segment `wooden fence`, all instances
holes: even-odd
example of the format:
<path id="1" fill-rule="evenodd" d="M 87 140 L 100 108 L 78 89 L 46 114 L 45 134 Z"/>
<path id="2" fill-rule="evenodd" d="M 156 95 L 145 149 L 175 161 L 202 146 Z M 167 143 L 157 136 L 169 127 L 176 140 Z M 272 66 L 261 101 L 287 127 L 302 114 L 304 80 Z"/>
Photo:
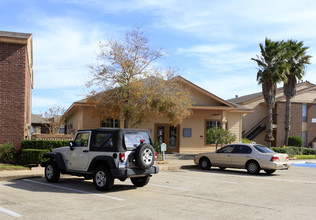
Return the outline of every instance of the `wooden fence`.
<path id="1" fill-rule="evenodd" d="M 32 135 L 31 139 L 34 140 L 69 140 L 69 141 L 73 139 L 73 135 L 71 134 L 63 135 L 65 134 L 35 134 L 33 135 Z"/>

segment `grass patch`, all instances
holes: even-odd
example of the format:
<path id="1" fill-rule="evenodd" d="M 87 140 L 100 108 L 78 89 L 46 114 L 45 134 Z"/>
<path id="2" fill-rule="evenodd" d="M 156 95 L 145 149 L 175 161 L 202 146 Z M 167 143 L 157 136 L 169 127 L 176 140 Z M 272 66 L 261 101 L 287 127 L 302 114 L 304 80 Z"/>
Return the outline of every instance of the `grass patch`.
<path id="1" fill-rule="evenodd" d="M 30 170 L 30 168 L 28 167 L 21 166 L 17 165 L 1 164 L 0 165 L 0 171 L 20 170 Z"/>
<path id="2" fill-rule="evenodd" d="M 296 155 L 292 156 L 295 157 L 297 159 L 316 159 L 316 156 L 314 155 Z"/>

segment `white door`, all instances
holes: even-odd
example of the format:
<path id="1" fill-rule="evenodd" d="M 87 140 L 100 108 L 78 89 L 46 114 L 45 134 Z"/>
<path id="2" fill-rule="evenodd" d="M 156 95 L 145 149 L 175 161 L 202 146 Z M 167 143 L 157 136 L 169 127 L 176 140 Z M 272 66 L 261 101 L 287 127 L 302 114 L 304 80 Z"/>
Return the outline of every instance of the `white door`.
<path id="1" fill-rule="evenodd" d="M 72 170 L 85 171 L 87 168 L 89 160 L 89 149 L 91 133 L 90 131 L 85 131 L 83 132 L 78 132 L 74 141 L 75 141 L 75 145 L 72 150 L 68 151 L 68 153 L 67 157 L 69 169 Z"/>

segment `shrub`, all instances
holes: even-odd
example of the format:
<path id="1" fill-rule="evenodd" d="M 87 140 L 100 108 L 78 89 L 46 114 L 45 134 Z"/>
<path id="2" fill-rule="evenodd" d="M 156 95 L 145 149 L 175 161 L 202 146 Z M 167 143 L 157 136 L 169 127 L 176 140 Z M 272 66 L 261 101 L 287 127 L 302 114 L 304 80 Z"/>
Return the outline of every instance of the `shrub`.
<path id="1" fill-rule="evenodd" d="M 246 138 L 242 138 L 242 143 L 248 143 L 252 144 L 254 142 Z"/>
<path id="2" fill-rule="evenodd" d="M 16 156 L 16 152 L 15 148 L 12 143 L 8 143 L 4 144 L 0 144 L 0 162 L 13 164 L 14 162 L 15 164 Z"/>
<path id="3" fill-rule="evenodd" d="M 43 154 L 48 152 L 51 150 L 45 149 L 22 149 L 21 162 L 24 165 L 34 164 L 37 165 L 44 160 L 43 158 Z"/>
<path id="4" fill-rule="evenodd" d="M 303 143 L 303 141 L 301 137 L 295 136 L 290 136 L 288 140 L 288 146 L 290 146 L 301 147 Z"/>
<path id="5" fill-rule="evenodd" d="M 161 152 L 161 145 L 157 140 L 155 142 L 154 140 L 153 146 L 156 153 L 157 151 L 157 154 L 160 154 Z"/>
<path id="6" fill-rule="evenodd" d="M 46 149 L 50 150 L 56 148 L 65 146 L 69 146 L 69 141 L 53 140 L 22 140 L 21 145 L 22 149 Z"/>
<path id="7" fill-rule="evenodd" d="M 270 149 L 277 153 L 286 153 L 286 148 L 274 147 L 273 147 Z"/>

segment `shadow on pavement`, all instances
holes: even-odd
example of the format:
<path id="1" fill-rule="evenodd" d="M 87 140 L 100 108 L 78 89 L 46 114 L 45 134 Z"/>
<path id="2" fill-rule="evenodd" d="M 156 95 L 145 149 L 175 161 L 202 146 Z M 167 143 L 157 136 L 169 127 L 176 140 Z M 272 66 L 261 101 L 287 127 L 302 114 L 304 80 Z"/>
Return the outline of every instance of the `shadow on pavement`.
<path id="1" fill-rule="evenodd" d="M 182 168 L 180 169 L 187 170 L 197 172 L 201 172 L 205 173 L 225 175 L 229 174 L 230 175 L 242 176 L 259 177 L 266 177 L 281 176 L 277 172 L 285 172 L 282 170 L 277 170 L 276 173 L 270 174 L 265 173 L 262 169 L 259 174 L 255 175 L 250 174 L 244 169 L 239 169 L 227 168 L 223 170 L 220 169 L 216 167 L 213 167 L 209 170 L 203 170 L 198 167 L 199 166 L 193 165 L 184 165 L 180 167 Z M 286 170 L 285 171 L 286 173 Z"/>

